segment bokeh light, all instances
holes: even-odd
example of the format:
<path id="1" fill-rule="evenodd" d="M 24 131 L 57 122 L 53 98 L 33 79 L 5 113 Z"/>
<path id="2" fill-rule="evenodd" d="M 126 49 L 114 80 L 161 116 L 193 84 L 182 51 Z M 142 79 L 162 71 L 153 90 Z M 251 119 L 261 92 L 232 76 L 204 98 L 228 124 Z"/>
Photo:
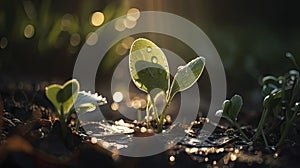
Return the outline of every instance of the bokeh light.
<path id="1" fill-rule="evenodd" d="M 6 37 L 2 37 L 0 41 L 0 48 L 3 49 L 7 47 L 8 43 L 8 39 Z"/>
<path id="2" fill-rule="evenodd" d="M 175 161 L 175 157 L 174 156 L 170 156 L 169 159 L 170 162 L 174 162 Z"/>
<path id="3" fill-rule="evenodd" d="M 125 49 L 122 45 L 123 44 L 119 44 L 115 47 L 117 48 L 115 49 L 117 54 L 123 56 L 121 55 L 125 55 L 128 50 L 129 49 Z"/>
<path id="4" fill-rule="evenodd" d="M 113 95 L 113 100 L 116 102 L 121 102 L 123 99 L 123 94 L 120 92 L 115 92 Z"/>
<path id="5" fill-rule="evenodd" d="M 127 106 L 131 108 L 140 109 L 146 108 L 147 103 L 145 99 L 139 97 L 135 97 L 127 103 Z"/>
<path id="6" fill-rule="evenodd" d="M 115 24 L 115 28 L 117 31 L 121 31 L 120 32 L 125 30 L 126 28 L 126 26 L 124 24 L 124 19 L 119 19 L 117 20 L 116 20 Z"/>
<path id="7" fill-rule="evenodd" d="M 24 36 L 27 38 L 32 38 L 34 36 L 35 30 L 34 26 L 30 24 L 28 24 L 24 29 Z"/>
<path id="8" fill-rule="evenodd" d="M 101 12 L 94 12 L 91 17 L 91 24 L 95 26 L 99 26 L 103 23 L 105 18 L 103 13 Z"/>
<path id="9" fill-rule="evenodd" d="M 98 40 L 98 37 L 96 33 L 95 32 L 91 32 L 87 35 L 86 42 L 87 44 L 91 46 L 96 44 Z"/>
<path id="10" fill-rule="evenodd" d="M 135 27 L 137 23 L 137 22 L 132 20 L 126 19 L 125 18 L 124 23 L 125 27 L 129 29 L 131 29 Z"/>
<path id="11" fill-rule="evenodd" d="M 135 8 L 132 8 L 128 10 L 126 17 L 128 20 L 135 21 L 138 19 L 139 19 L 140 15 L 140 13 L 139 9 Z"/>
<path id="12" fill-rule="evenodd" d="M 64 15 L 61 20 L 61 30 L 66 31 L 68 31 L 72 24 L 72 22 L 74 19 L 73 15 L 72 15 L 68 13 Z"/>
<path id="13" fill-rule="evenodd" d="M 130 36 L 122 40 L 121 44 L 123 48 L 127 49 L 131 49 L 130 48 L 135 39 L 132 37 Z"/>
<path id="14" fill-rule="evenodd" d="M 71 35 L 70 40 L 70 45 L 76 47 L 74 46 L 78 46 L 80 44 L 81 40 L 81 38 L 79 34 L 77 33 L 75 33 Z"/>
<path id="15" fill-rule="evenodd" d="M 111 105 L 111 109 L 115 111 L 117 111 L 119 108 L 119 104 L 115 102 L 114 101 Z"/>

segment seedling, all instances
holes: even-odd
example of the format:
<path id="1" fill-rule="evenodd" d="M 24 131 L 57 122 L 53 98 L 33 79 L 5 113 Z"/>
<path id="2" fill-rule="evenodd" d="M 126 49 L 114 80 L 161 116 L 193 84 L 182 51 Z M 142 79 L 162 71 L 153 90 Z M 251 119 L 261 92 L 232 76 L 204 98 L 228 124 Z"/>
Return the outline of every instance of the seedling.
<path id="1" fill-rule="evenodd" d="M 289 131 L 299 115 L 300 109 L 300 105 L 299 100 L 296 100 L 297 95 L 299 95 L 300 91 L 300 84 L 299 67 L 295 59 L 291 53 L 287 53 L 286 55 L 292 62 L 297 70 L 291 70 L 283 76 L 276 77 L 274 76 L 267 76 L 262 79 L 262 84 L 263 86 L 262 93 L 264 97 L 263 105 L 264 109 L 254 138 L 257 139 L 261 134 L 264 138 L 263 128 L 268 118 L 272 116 L 281 122 L 280 127 L 280 138 L 276 146 L 280 149 L 282 145 L 287 136 Z"/>
<path id="2" fill-rule="evenodd" d="M 222 117 L 228 120 L 233 126 L 237 128 L 243 137 L 247 140 L 249 140 L 249 139 L 245 133 L 244 133 L 240 127 L 237 122 L 238 115 L 241 109 L 243 102 L 242 97 L 238 95 L 234 95 L 230 100 L 226 100 L 224 101 L 222 106 L 222 110 L 218 110 L 216 113 L 217 116 Z"/>
<path id="3" fill-rule="evenodd" d="M 96 105 L 101 105 L 106 103 L 106 99 L 101 96 L 98 96 L 98 94 L 91 94 L 89 91 L 88 93 L 83 91 L 79 92 L 80 86 L 77 80 L 73 79 L 68 81 L 63 85 L 54 84 L 47 87 L 46 88 L 45 90 L 47 98 L 49 99 L 54 106 L 56 110 L 57 117 L 59 118 L 61 126 L 63 137 L 65 138 L 68 132 L 67 121 L 70 117 L 72 113 L 76 112 L 81 113 L 92 111 L 96 108 Z M 78 119 L 77 120 L 76 128 L 78 128 L 79 124 Z"/>
<path id="4" fill-rule="evenodd" d="M 300 104 L 299 100 L 295 100 L 298 98 L 300 91 L 300 83 L 299 66 L 296 61 L 292 54 L 287 53 L 287 57 L 291 60 L 297 70 L 290 70 L 289 72 L 282 76 L 277 77 L 269 75 L 270 76 L 265 76 L 262 80 L 262 94 L 264 98 L 263 103 L 263 111 L 258 125 L 255 133 L 251 140 L 256 141 L 261 135 L 263 139 L 267 148 L 269 148 L 268 142 L 267 138 L 265 134 L 264 127 L 267 122 L 271 120 L 271 117 L 275 118 L 275 121 L 279 123 L 277 127 L 275 124 L 274 128 L 269 128 L 275 130 L 280 130 L 280 134 L 278 142 L 275 146 L 279 149 L 281 148 L 292 126 L 295 122 L 299 116 L 300 112 Z M 224 117 L 234 125 L 239 130 L 241 134 L 245 139 L 250 140 L 243 132 L 240 128 L 237 123 L 237 117 L 242 105 L 242 99 L 239 95 L 235 95 L 229 100 L 225 100 L 223 104 L 222 110 L 218 110 L 216 113 L 217 116 Z"/>
<path id="5" fill-rule="evenodd" d="M 133 42 L 130 50 L 129 61 L 129 66 L 131 77 L 135 85 L 141 90 L 148 94 L 146 111 L 147 115 L 146 120 L 149 126 L 149 117 L 151 109 L 157 124 L 157 132 L 161 132 L 163 127 L 164 121 L 166 115 L 167 109 L 174 96 L 179 92 L 183 91 L 191 87 L 198 79 L 202 73 L 205 65 L 205 59 L 202 57 L 198 57 L 194 59 L 184 66 L 180 66 L 177 71 L 171 84 L 170 83 L 170 75 L 168 62 L 166 57 L 161 49 L 155 44 L 149 40 L 143 38 L 139 38 Z M 158 105 L 158 103 L 164 104 L 161 108 Z M 160 112 L 162 114 L 159 116 Z"/>
<path id="6" fill-rule="evenodd" d="M 63 136 L 66 136 L 67 130 L 66 120 L 65 115 L 69 112 L 75 101 L 78 95 L 79 89 L 79 84 L 77 80 L 74 79 L 67 82 L 63 85 L 54 84 L 49 86 L 45 88 L 47 98 L 49 99 L 56 109 L 56 112 L 58 117 L 60 121 L 63 134 Z"/>

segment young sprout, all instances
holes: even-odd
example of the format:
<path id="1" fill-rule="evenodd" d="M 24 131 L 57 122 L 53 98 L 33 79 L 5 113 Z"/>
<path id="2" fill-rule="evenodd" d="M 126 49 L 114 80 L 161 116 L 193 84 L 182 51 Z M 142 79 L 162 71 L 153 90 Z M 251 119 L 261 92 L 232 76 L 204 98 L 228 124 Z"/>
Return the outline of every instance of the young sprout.
<path id="1" fill-rule="evenodd" d="M 202 57 L 198 57 L 194 59 L 184 66 L 179 67 L 171 84 L 170 79 L 170 75 L 168 62 L 166 57 L 160 48 L 155 44 L 149 40 L 143 38 L 139 38 L 133 42 L 130 50 L 129 59 L 129 66 L 131 77 L 135 85 L 141 90 L 148 94 L 148 100 L 146 110 L 147 116 L 150 115 L 150 110 L 152 110 L 157 124 L 157 131 L 160 132 L 162 131 L 164 120 L 166 115 L 167 109 L 174 96 L 179 92 L 189 88 L 196 82 L 202 73 L 205 63 L 205 59 Z M 157 105 L 159 101 L 163 101 L 163 107 L 159 108 Z M 164 97 L 163 100 L 158 100 L 159 97 Z M 149 125 L 149 121 L 147 121 L 147 125 Z"/>
<path id="2" fill-rule="evenodd" d="M 67 115 L 72 107 L 78 95 L 79 89 L 79 84 L 77 80 L 73 79 L 68 81 L 63 85 L 54 84 L 47 87 L 46 88 L 45 90 L 47 98 L 49 99 L 56 109 L 56 112 L 60 122 L 63 136 L 66 137 L 67 131 L 67 127 L 65 115 Z"/>
<path id="3" fill-rule="evenodd" d="M 242 98 L 242 97 L 238 95 L 234 95 L 230 100 L 226 100 L 223 102 L 222 109 L 217 111 L 216 114 L 216 116 L 225 118 L 226 119 L 235 127 L 236 127 L 244 138 L 249 141 L 249 139 L 245 133 L 244 133 L 240 127 L 237 122 L 237 118 L 240 111 L 243 103 Z"/>
<path id="4" fill-rule="evenodd" d="M 73 79 L 68 81 L 63 85 L 53 84 L 45 88 L 45 92 L 47 97 L 54 106 L 56 109 L 56 113 L 60 121 L 63 137 L 66 138 L 68 130 L 67 124 L 66 124 L 71 115 L 72 114 L 76 112 L 79 114 L 95 110 L 96 106 L 98 105 L 102 105 L 106 103 L 106 99 L 100 95 L 96 94 L 98 93 L 92 94 L 89 92 L 80 91 L 79 92 L 80 88 L 79 82 L 75 79 Z M 77 118 L 76 127 L 77 129 L 79 126 L 79 121 Z"/>
<path id="5" fill-rule="evenodd" d="M 276 118 L 280 119 L 281 124 L 280 125 L 280 138 L 276 146 L 280 149 L 297 117 L 297 115 L 299 112 L 299 102 L 295 101 L 296 96 L 300 91 L 300 84 L 299 67 L 294 57 L 291 53 L 287 53 L 286 55 L 292 62 L 297 70 L 291 70 L 283 76 L 276 77 L 272 76 L 267 76 L 263 78 L 262 83 L 263 87 L 262 91 L 264 98 L 263 105 L 264 109 L 259 123 L 254 136 L 254 139 L 257 139 L 262 134 L 264 138 L 263 131 L 263 127 L 266 123 L 267 119 L 270 115 L 268 114 L 273 114 Z"/>

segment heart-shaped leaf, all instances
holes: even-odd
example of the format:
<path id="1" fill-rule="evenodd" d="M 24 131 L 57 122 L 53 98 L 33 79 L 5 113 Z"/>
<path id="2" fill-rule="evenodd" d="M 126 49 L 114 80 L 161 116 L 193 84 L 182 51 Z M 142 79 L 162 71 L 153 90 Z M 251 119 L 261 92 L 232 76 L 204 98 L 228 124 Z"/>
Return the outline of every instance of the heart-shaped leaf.
<path id="1" fill-rule="evenodd" d="M 130 50 L 129 59 L 129 65 L 131 77 L 134 83 L 138 88 L 147 93 L 150 93 L 152 90 L 157 89 L 163 90 L 166 93 L 169 88 L 170 83 L 169 68 L 167 60 L 164 54 L 160 48 L 152 42 L 148 40 L 143 38 L 138 38 L 140 39 L 135 40 L 132 45 Z"/>
<path id="2" fill-rule="evenodd" d="M 73 105 L 77 97 L 79 90 L 79 84 L 77 80 L 75 79 L 73 79 L 68 81 L 62 86 L 63 85 L 54 84 L 47 87 L 46 88 L 46 95 L 47 97 L 51 102 L 57 110 L 57 111 L 61 112 L 61 109 L 65 113 L 69 112 L 70 109 Z M 61 108 L 62 105 L 62 109 Z"/>
<path id="3" fill-rule="evenodd" d="M 192 86 L 199 78 L 203 71 L 205 64 L 205 58 L 201 57 L 197 57 L 184 66 L 182 66 L 178 67 L 178 70 L 174 77 L 174 79 L 171 86 L 171 92 L 170 97 L 172 98 L 177 92 L 185 90 Z"/>

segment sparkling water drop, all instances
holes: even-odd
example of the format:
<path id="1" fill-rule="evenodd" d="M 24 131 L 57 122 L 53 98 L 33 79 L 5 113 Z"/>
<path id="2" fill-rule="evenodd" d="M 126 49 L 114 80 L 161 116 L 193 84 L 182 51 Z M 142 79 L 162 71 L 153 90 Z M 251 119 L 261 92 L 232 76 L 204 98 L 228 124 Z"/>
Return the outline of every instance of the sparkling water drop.
<path id="1" fill-rule="evenodd" d="M 151 61 L 156 64 L 158 61 L 157 57 L 156 56 L 152 56 Z"/>
<path id="2" fill-rule="evenodd" d="M 177 70 L 180 70 L 184 68 L 184 66 L 178 66 Z"/>
<path id="3" fill-rule="evenodd" d="M 152 50 L 151 46 L 147 46 L 147 51 L 149 54 Z"/>

